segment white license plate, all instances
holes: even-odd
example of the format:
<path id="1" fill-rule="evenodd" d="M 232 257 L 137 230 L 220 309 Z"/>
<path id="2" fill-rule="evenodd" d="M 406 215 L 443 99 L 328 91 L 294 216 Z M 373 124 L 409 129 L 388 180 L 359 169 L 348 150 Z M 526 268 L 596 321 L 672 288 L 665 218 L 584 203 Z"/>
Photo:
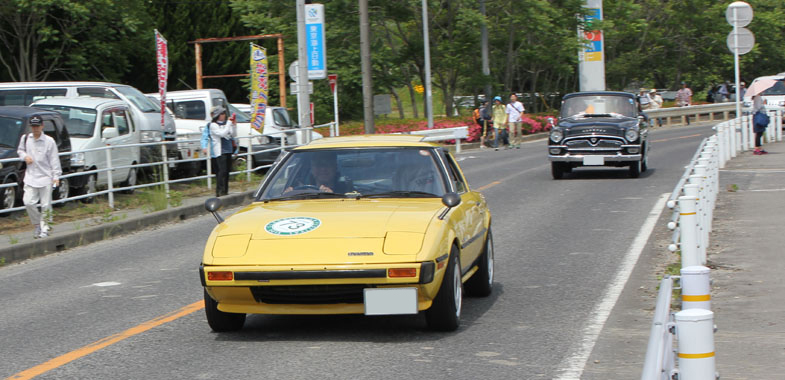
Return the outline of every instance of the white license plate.
<path id="1" fill-rule="evenodd" d="M 600 156 L 584 156 L 583 161 L 583 165 L 590 166 L 600 166 L 604 165 L 604 157 Z"/>
<path id="2" fill-rule="evenodd" d="M 417 288 L 365 288 L 364 294 L 365 315 L 385 315 L 414 314 L 418 314 L 417 295 Z"/>

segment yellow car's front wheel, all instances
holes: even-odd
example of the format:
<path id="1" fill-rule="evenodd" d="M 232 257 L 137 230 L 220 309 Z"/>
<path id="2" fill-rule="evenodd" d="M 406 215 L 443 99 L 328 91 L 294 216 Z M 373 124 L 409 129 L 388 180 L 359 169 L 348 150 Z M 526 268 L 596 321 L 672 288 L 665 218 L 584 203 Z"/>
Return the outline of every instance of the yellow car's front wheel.
<path id="1" fill-rule="evenodd" d="M 449 256 L 447 268 L 438 292 L 430 309 L 426 310 L 426 318 L 429 328 L 439 331 L 454 331 L 459 327 L 463 293 L 459 255 L 457 247 L 453 246 Z"/>
<path id="2" fill-rule="evenodd" d="M 246 318 L 246 314 L 234 313 L 229 313 L 218 310 L 217 306 L 218 304 L 205 290 L 204 294 L 205 310 L 208 323 L 212 330 L 216 332 L 227 332 L 240 330 L 243 326 Z"/>

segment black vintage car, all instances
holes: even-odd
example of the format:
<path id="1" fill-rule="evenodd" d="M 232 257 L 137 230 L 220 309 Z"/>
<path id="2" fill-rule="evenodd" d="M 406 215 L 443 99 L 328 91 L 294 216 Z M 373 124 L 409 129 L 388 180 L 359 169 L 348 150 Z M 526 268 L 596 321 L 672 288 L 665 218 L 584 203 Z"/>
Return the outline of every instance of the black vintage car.
<path id="1" fill-rule="evenodd" d="M 630 176 L 634 178 L 639 177 L 640 173 L 646 171 L 649 146 L 648 139 L 648 117 L 642 113 L 635 94 L 623 92 L 578 92 L 564 96 L 558 125 L 552 129 L 548 143 L 548 157 L 551 162 L 553 179 L 561 179 L 565 173 L 570 173 L 574 168 L 584 166 L 603 166 L 628 167 Z"/>
<path id="2" fill-rule="evenodd" d="M 71 145 L 69 136 L 63 120 L 59 113 L 30 107 L 14 106 L 0 106 L 0 159 L 17 158 L 17 149 L 23 134 L 30 133 L 29 119 L 35 115 L 39 116 L 43 119 L 44 133 L 54 139 L 60 153 L 71 151 Z M 21 201 L 25 166 L 21 161 L 0 163 L 0 184 L 17 184 L 13 186 L 0 188 L 0 209 L 9 209 Z M 69 193 L 69 187 L 79 185 L 73 182 L 77 178 L 63 178 L 58 187 L 53 190 L 53 200 L 67 198 Z M 61 154 L 60 159 L 63 174 L 71 173 L 70 156 Z"/>

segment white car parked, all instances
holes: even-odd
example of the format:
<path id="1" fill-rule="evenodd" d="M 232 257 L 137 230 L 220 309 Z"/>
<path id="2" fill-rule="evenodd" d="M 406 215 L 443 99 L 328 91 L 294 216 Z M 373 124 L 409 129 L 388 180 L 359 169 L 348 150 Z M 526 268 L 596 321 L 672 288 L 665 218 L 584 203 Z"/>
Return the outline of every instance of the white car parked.
<path id="1" fill-rule="evenodd" d="M 777 81 L 775 85 L 766 90 L 761 93 L 761 98 L 763 106 L 771 109 L 774 107 L 785 107 L 785 73 L 780 73 L 776 75 L 757 77 L 748 87 L 748 88 L 757 82 L 766 79 L 772 79 Z M 743 106 L 745 111 L 751 111 L 753 104 L 751 97 L 745 94 L 743 97 Z"/>
<path id="2" fill-rule="evenodd" d="M 33 102 L 33 107 L 60 112 L 69 133 L 72 147 L 71 166 L 78 171 L 84 171 L 108 168 L 107 155 L 104 150 L 83 152 L 82 151 L 106 146 L 119 147 L 111 149 L 111 166 L 116 169 L 111 172 L 113 186 L 135 186 L 137 182 L 137 168 L 127 166 L 141 163 L 140 146 L 122 147 L 131 144 L 139 144 L 141 131 L 136 124 L 129 106 L 123 101 L 104 98 L 62 98 L 54 97 Z M 108 182 L 108 172 L 90 173 L 82 192 L 86 193 L 95 192 L 97 188 L 106 186 Z M 132 193 L 134 189 L 129 189 L 126 193 Z"/>

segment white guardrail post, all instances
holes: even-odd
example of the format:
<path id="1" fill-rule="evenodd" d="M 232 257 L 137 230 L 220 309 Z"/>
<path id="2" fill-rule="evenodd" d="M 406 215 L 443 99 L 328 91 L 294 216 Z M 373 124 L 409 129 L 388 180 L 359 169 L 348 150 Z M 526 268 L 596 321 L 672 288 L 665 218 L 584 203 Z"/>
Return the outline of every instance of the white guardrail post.
<path id="1" fill-rule="evenodd" d="M 108 203 L 110 208 L 114 210 L 114 203 L 113 180 L 113 169 L 112 154 L 111 152 L 112 146 L 107 146 L 107 149 L 105 149 L 106 155 L 107 169 L 109 170 L 106 171 L 108 188 Z M 97 179 L 98 175 L 96 175 L 96 183 Z"/>
<path id="2" fill-rule="evenodd" d="M 169 183 L 168 160 L 166 143 L 161 144 L 162 164 L 161 163 L 163 180 L 164 181 L 165 195 L 168 200 L 170 191 Z"/>
<path id="3" fill-rule="evenodd" d="M 692 266 L 681 268 L 680 273 L 681 274 L 680 281 L 682 289 L 681 295 L 682 303 L 682 310 L 698 308 L 700 309 L 711 310 L 710 283 L 710 269 L 704 266 Z"/>
<path id="4" fill-rule="evenodd" d="M 681 258 L 682 267 L 695 266 L 701 265 L 698 253 L 697 240 L 697 223 L 696 206 L 697 198 L 693 196 L 682 196 L 678 198 L 680 238 Z"/>
<path id="5" fill-rule="evenodd" d="M 747 122 L 748 116 L 745 112 L 739 119 L 740 120 L 741 138 L 741 143 L 742 147 L 741 150 L 744 151 L 748 150 L 750 134 L 749 135 L 749 130 L 747 127 Z"/>
<path id="6" fill-rule="evenodd" d="M 783 137 L 782 132 L 782 126 L 783 108 L 777 108 L 775 114 L 775 125 L 776 137 L 777 141 L 782 141 Z"/>
<path id="7" fill-rule="evenodd" d="M 681 311 L 675 314 L 676 331 L 678 342 L 678 379 L 683 380 L 715 380 L 717 377 L 715 363 L 714 330 L 713 315 L 712 311 L 701 309 L 690 309 Z"/>

